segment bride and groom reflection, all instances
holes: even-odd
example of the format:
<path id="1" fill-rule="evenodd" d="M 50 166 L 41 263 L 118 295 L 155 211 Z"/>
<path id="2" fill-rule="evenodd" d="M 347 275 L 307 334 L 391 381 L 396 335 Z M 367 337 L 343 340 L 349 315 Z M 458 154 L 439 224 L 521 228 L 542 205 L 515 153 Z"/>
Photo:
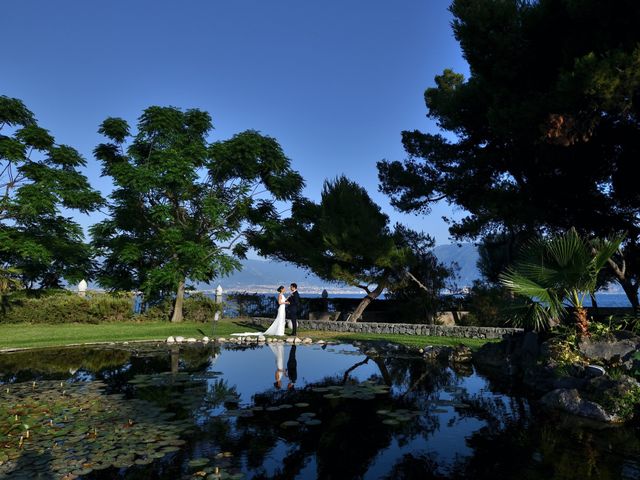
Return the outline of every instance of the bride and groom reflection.
<path id="1" fill-rule="evenodd" d="M 269 347 L 272 351 L 275 357 L 276 366 L 274 387 L 278 389 L 282 388 L 283 377 L 288 377 L 287 388 L 288 390 L 294 389 L 298 376 L 297 371 L 296 346 L 292 345 L 290 348 L 289 354 L 285 370 L 284 365 L 284 345 L 280 344 L 269 344 Z"/>

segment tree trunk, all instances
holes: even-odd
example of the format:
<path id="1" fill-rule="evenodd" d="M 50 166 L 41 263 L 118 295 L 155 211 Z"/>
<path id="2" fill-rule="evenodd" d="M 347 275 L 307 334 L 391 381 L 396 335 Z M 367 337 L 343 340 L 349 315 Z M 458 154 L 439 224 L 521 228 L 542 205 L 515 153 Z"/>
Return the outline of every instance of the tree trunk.
<path id="1" fill-rule="evenodd" d="M 171 322 L 183 322 L 183 306 L 184 300 L 185 282 L 181 280 L 178 285 L 175 302 L 174 303 L 174 307 Z"/>
<path id="2" fill-rule="evenodd" d="M 575 321 L 576 327 L 577 332 L 579 336 L 584 336 L 588 335 L 589 320 L 588 319 L 587 312 L 586 308 L 576 307 L 573 312 L 573 316 Z"/>
<path id="3" fill-rule="evenodd" d="M 393 385 L 392 384 L 392 379 L 390 374 L 382 358 L 376 356 L 371 359 L 375 362 L 379 369 L 383 378 L 385 384 L 389 386 Z"/>
<path id="4" fill-rule="evenodd" d="M 590 293 L 590 297 L 592 306 L 592 308 L 597 309 L 598 309 L 598 306 L 596 298 L 594 293 Z"/>
<path id="5" fill-rule="evenodd" d="M 364 311 L 371 302 L 377 298 L 378 298 L 386 286 L 386 281 L 381 281 L 375 289 L 367 294 L 362 300 L 356 309 L 352 314 L 349 319 L 350 322 L 357 322 L 361 317 Z"/>
<path id="6" fill-rule="evenodd" d="M 640 285 L 638 282 L 634 283 L 627 271 L 627 265 L 623 256 L 622 261 L 620 266 L 613 260 L 609 258 L 608 263 L 614 274 L 618 282 L 627 296 L 636 314 L 640 311 L 640 307 L 638 297 L 638 292 Z"/>
<path id="7" fill-rule="evenodd" d="M 638 292 L 639 286 L 638 284 L 634 284 L 631 280 L 627 279 L 623 281 L 618 278 L 618 283 L 621 285 L 631 304 L 635 313 L 639 312 L 640 305 L 638 299 Z"/>
<path id="8" fill-rule="evenodd" d="M 172 346 L 170 351 L 171 361 L 171 373 L 176 375 L 179 371 L 179 356 L 180 350 L 178 346 Z"/>

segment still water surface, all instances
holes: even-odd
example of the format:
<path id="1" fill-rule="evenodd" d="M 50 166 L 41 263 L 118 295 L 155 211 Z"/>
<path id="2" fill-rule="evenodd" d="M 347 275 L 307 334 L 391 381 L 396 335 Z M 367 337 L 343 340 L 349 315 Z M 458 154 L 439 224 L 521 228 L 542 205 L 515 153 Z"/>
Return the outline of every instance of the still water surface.
<path id="1" fill-rule="evenodd" d="M 640 479 L 640 440 L 637 426 L 604 428 L 540 410 L 535 401 L 510 384 L 497 382 L 476 371 L 473 366 L 433 364 L 400 349 L 364 344 L 359 345 L 220 347 L 212 344 L 170 348 L 164 345 L 44 350 L 0 355 L 0 478 L 175 479 L 185 478 L 310 479 L 316 478 L 415 479 L 473 478 L 480 479 Z"/>

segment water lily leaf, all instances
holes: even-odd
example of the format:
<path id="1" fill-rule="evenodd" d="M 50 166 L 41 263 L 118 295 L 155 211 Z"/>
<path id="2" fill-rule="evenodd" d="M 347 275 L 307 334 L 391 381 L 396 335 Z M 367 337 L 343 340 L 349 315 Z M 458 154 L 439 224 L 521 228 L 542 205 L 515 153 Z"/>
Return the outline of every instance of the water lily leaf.
<path id="1" fill-rule="evenodd" d="M 286 421 L 282 423 L 281 424 L 280 426 L 284 428 L 296 427 L 300 425 L 301 424 L 297 421 Z"/>

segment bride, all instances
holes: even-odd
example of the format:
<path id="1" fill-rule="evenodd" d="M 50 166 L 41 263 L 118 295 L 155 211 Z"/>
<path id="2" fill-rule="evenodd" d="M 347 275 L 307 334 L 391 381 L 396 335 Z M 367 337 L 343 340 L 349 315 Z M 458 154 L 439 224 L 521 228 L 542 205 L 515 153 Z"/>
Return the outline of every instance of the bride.
<path id="1" fill-rule="evenodd" d="M 268 329 L 263 332 L 255 332 L 235 333 L 231 336 L 249 336 L 262 335 L 285 336 L 286 310 L 286 305 L 289 303 L 284 295 L 285 287 L 280 285 L 277 290 L 278 294 L 278 309 L 276 318 Z"/>

